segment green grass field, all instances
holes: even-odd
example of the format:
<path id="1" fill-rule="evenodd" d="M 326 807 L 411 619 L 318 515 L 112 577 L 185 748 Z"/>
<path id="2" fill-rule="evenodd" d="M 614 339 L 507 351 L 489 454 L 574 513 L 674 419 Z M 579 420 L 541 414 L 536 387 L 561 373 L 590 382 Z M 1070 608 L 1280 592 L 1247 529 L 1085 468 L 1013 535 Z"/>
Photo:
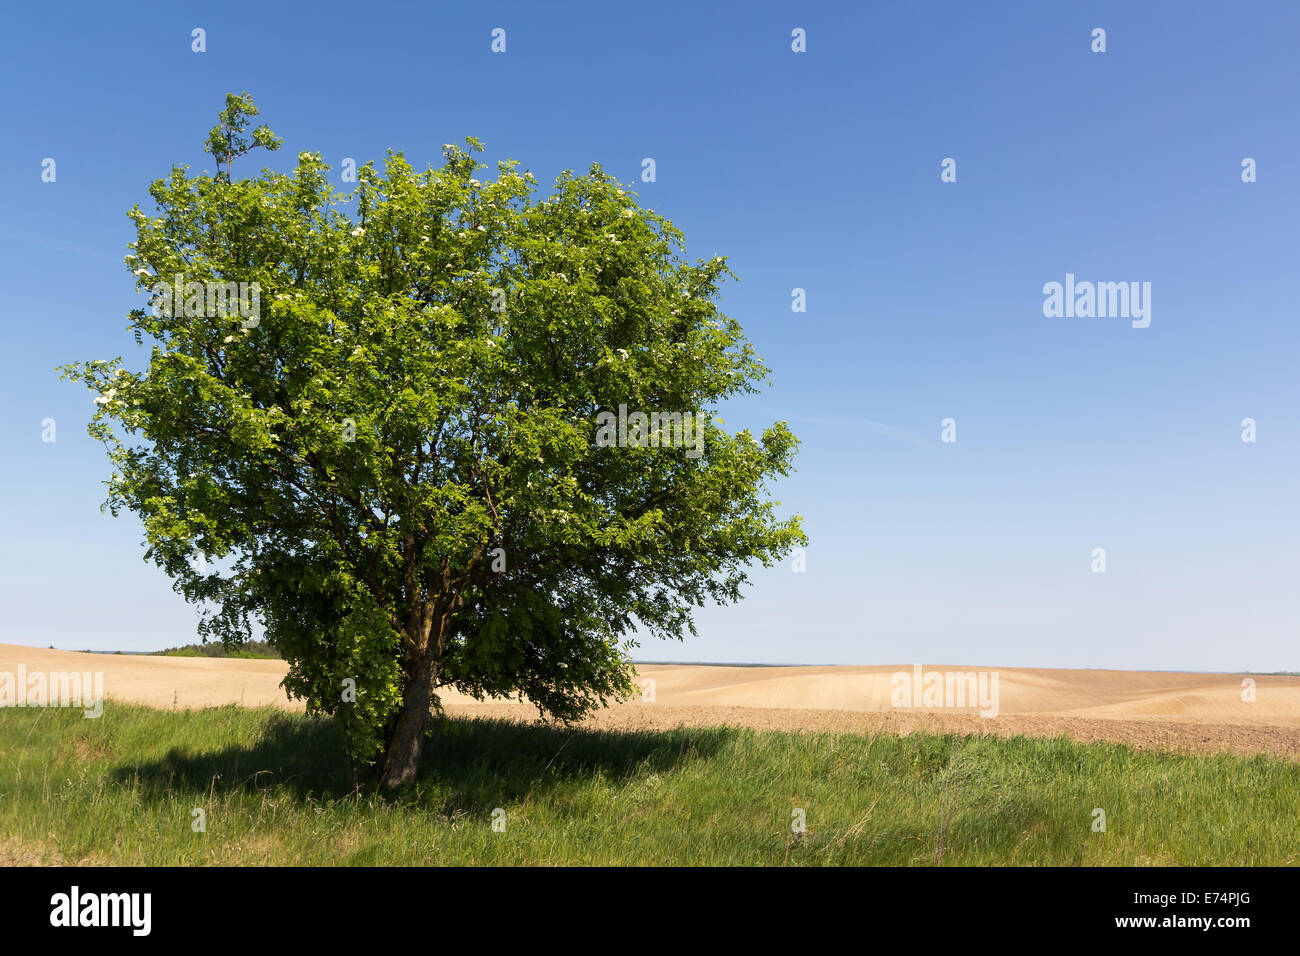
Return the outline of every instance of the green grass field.
<path id="1" fill-rule="evenodd" d="M 647 733 L 616 733 L 471 720 L 442 722 L 428 744 L 422 781 L 398 797 L 384 797 L 365 785 L 355 789 L 331 724 L 269 709 L 224 708 L 175 712 L 110 703 L 101 719 L 84 719 L 76 708 L 0 711 L 0 862 L 136 864 L 504 864 L 1275 865 L 1300 863 L 1300 765 L 1266 757 L 1168 755 L 1064 740 L 918 735 L 908 737 L 773 733 L 721 728 Z M 1093 808 L 1106 810 L 1106 832 L 1093 831 Z M 206 811 L 206 833 L 191 829 L 194 809 Z M 795 809 L 805 812 L 806 831 L 791 832 Z M 491 827 L 495 809 L 504 810 L 504 831 Z"/>

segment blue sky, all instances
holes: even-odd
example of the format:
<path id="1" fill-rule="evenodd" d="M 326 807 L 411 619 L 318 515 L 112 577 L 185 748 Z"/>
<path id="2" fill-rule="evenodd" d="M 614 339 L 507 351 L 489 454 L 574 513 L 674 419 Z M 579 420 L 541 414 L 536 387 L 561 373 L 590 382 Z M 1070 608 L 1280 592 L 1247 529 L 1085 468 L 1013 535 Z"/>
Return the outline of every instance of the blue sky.
<path id="1" fill-rule="evenodd" d="M 705 4 L 309 4 L 297 13 L 272 4 L 108 5 L 10 6 L 3 15 L 0 276 L 4 346 L 0 351 L 0 642 L 96 649 L 152 649 L 191 641 L 195 614 L 142 556 L 138 523 L 99 513 L 109 463 L 84 431 L 92 397 L 53 371 L 63 361 L 135 353 L 124 315 L 140 302 L 122 258 L 133 235 L 125 213 L 174 162 L 212 168 L 201 146 L 227 91 L 249 91 L 286 148 L 268 159 L 283 168 L 304 148 L 365 162 L 393 146 L 418 165 L 440 162 L 440 145 L 474 135 L 487 145 L 486 162 L 513 156 L 545 182 L 597 160 L 685 231 L 690 256 L 726 255 L 738 277 L 723 299 L 774 371 L 770 389 L 725 409 L 728 427 L 788 419 L 803 443 L 796 473 L 777 490 L 784 509 L 802 513 L 811 539 L 805 570 L 759 570 L 745 602 L 699 615 L 699 637 L 682 645 L 645 644 L 640 659 L 1226 670 L 1297 669 L 1298 549 L 1297 235 L 1300 230 L 1300 72 L 1294 50 L 1300 14 L 1296 4 L 1075 3 Z M 1082 280 L 1151 282 L 1151 326 L 1135 330 L 1125 318 L 1045 318 L 1042 286 L 1070 273 Z M 639 182 L 643 157 L 656 159 L 657 182 Z M 807 53 L 791 52 L 793 28 L 807 30 Z M 940 182 L 943 158 L 956 159 L 957 182 Z M 1242 158 L 1256 159 L 1258 181 L 1242 183 Z M 489 50 L 494 27 L 506 29 L 506 53 Z M 207 53 L 191 52 L 193 28 L 206 30 Z M 957 442 L 940 441 L 942 419 L 956 420 Z M 806 289 L 807 312 L 791 312 L 793 288 Z M 41 182 L 43 158 L 56 159 L 57 181 Z M 1257 420 L 1257 442 L 1240 440 L 1245 417 Z M 1095 27 L 1106 29 L 1106 53 L 1091 52 Z M 56 419 L 57 441 L 41 441 L 44 418 Z M 1096 547 L 1106 549 L 1106 573 L 1091 571 Z"/>

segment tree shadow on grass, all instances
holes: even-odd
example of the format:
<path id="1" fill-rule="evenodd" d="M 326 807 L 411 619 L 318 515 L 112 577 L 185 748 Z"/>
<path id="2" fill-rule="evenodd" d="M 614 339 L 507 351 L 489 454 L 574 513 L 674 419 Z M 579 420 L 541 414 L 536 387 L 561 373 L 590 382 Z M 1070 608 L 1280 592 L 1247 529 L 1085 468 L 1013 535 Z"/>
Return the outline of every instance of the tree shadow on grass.
<path id="1" fill-rule="evenodd" d="M 616 784 L 644 773 L 665 773 L 684 761 L 707 758 L 735 740 L 736 728 L 681 728 L 665 731 L 611 731 L 480 718 L 435 719 L 425 745 L 419 782 L 390 796 L 395 801 L 442 813 L 486 813 L 495 807 L 550 789 L 603 779 Z M 241 793 L 289 792 L 299 799 L 309 797 L 321 801 L 379 792 L 371 772 L 354 775 L 339 733 L 329 720 L 285 716 L 272 718 L 257 743 L 196 752 L 173 749 L 159 760 L 117 767 L 109 773 L 117 784 L 138 786 L 145 799 L 160 799 L 180 793 L 219 797 Z"/>

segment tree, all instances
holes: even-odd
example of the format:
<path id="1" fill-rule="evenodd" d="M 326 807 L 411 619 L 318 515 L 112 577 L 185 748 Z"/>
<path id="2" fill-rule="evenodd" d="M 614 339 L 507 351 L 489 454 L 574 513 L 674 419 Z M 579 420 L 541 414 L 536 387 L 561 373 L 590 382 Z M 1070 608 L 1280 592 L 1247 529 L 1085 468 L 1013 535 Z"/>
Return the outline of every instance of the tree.
<path id="1" fill-rule="evenodd" d="M 492 181 L 479 181 L 478 142 L 445 147 L 442 167 L 418 172 L 397 152 L 359 169 L 351 193 L 332 188 L 321 155 L 303 151 L 290 175 L 266 169 L 253 178 L 233 179 L 230 166 L 252 149 L 280 146 L 266 126 L 247 133 L 253 100 L 232 94 L 208 142 L 219 172 L 193 176 L 182 166 L 149 188 L 159 214 L 130 210 L 137 234 L 128 263 L 153 304 L 128 316 L 137 344 L 152 340 L 148 367 L 133 372 L 118 357 L 62 367 L 98 394 L 89 432 L 106 444 L 114 467 L 105 508 L 140 515 L 150 559 L 202 610 L 199 634 L 237 646 L 261 627 L 291 665 L 284 686 L 314 713 L 334 716 L 357 759 L 374 765 L 389 788 L 414 780 L 438 687 L 452 686 L 477 697 L 516 696 L 567 722 L 634 691 L 629 653 L 637 633 L 682 639 L 699 605 L 737 601 L 751 563 L 773 564 L 804 538 L 798 517 L 778 519 L 766 485 L 789 470 L 797 442 L 784 423 L 731 436 L 713 418 L 718 400 L 755 389 L 768 373 L 737 324 L 716 305 L 719 283 L 730 274 L 722 257 L 688 264 L 679 231 L 594 165 L 586 176 L 561 175 L 547 199 L 535 198 L 535 177 L 504 161 Z"/>

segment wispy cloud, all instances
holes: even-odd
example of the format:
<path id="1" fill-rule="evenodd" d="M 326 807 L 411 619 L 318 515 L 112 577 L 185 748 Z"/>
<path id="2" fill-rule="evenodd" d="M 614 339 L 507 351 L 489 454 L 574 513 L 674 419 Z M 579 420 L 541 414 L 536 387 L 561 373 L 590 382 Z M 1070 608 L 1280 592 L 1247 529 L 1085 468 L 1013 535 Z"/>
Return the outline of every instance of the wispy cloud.
<path id="1" fill-rule="evenodd" d="M 931 449 L 938 444 L 937 439 L 929 440 L 905 429 L 855 416 L 834 416 L 808 415 L 796 413 L 776 413 L 786 420 L 793 423 L 804 423 L 829 428 L 844 429 L 857 432 L 872 434 L 910 444 L 916 447 Z"/>
<path id="2" fill-rule="evenodd" d="M 18 233 L 8 229 L 0 228 L 0 239 L 27 245 L 34 245 L 60 252 L 66 252 L 97 259 L 106 262 L 119 263 L 123 260 L 121 256 L 114 256 L 102 250 L 89 248 L 61 241 L 48 239 L 30 234 Z"/>

